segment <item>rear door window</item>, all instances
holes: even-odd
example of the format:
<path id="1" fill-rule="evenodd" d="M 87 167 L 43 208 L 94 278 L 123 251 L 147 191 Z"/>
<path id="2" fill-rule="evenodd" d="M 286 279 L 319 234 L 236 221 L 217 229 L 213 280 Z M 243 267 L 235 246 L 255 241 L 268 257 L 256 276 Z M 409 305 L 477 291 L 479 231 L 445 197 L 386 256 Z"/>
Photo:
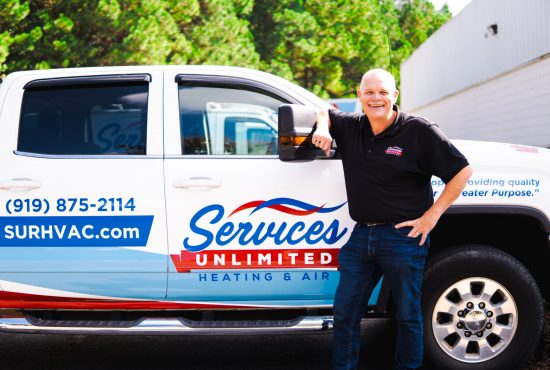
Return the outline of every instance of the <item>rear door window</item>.
<path id="1" fill-rule="evenodd" d="M 18 138 L 18 151 L 42 154 L 67 155 L 96 155 L 100 154 L 133 155 L 146 154 L 147 111 L 148 89 L 148 81 L 116 83 L 107 81 L 100 84 L 86 84 L 85 78 L 81 85 L 72 82 L 65 87 L 62 81 L 52 85 L 45 84 L 35 87 L 25 88 Z"/>

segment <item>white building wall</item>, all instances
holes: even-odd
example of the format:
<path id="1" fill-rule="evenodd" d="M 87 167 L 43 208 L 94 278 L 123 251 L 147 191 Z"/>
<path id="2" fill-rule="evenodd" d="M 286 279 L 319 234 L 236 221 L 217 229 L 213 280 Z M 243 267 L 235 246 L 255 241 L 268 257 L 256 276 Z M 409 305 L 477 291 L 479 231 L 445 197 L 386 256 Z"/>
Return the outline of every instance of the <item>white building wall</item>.
<path id="1" fill-rule="evenodd" d="M 539 146 L 550 147 L 550 55 L 542 59 L 525 65 L 511 72 L 503 74 L 483 83 L 436 101 L 418 109 L 408 110 L 414 113 L 425 117 L 437 123 L 449 138 L 507 142 Z"/>
<path id="2" fill-rule="evenodd" d="M 401 66 L 401 105 L 403 110 L 423 115 L 439 123 L 450 137 L 513 142 L 546 146 L 550 145 L 550 113 L 543 105 L 550 106 L 550 82 L 549 57 L 550 51 L 550 0 L 473 0 L 463 11 L 449 21 L 420 46 Z M 492 23 L 497 25 L 498 33 L 492 36 L 487 29 Z M 515 127 L 519 121 L 524 128 L 520 133 Z"/>

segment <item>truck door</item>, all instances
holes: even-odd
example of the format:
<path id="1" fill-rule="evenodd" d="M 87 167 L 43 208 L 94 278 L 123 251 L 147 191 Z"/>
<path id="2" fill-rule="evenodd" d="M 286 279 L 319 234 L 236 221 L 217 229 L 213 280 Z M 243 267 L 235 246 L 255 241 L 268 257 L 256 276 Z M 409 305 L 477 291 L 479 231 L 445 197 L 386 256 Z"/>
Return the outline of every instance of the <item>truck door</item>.
<path id="1" fill-rule="evenodd" d="M 307 163 L 283 163 L 278 159 L 277 110 L 282 103 L 301 103 L 281 89 L 246 78 L 208 75 L 179 75 L 175 72 L 165 74 L 165 144 L 166 148 L 165 171 L 170 265 L 168 287 L 168 299 L 204 305 L 280 306 L 331 305 L 338 278 L 336 257 L 339 249 L 347 239 L 351 230 L 340 162 L 336 160 L 318 160 Z"/>
<path id="2" fill-rule="evenodd" d="M 27 75 L 15 81 L 8 92 L 2 115 L 1 136 L 4 143 L 0 151 L 0 160 L 3 166 L 0 182 L 0 286 L 3 290 L 35 295 L 37 301 L 49 301 L 44 307 L 73 308 L 95 308 L 132 307 L 119 304 L 118 299 L 160 300 L 165 298 L 167 257 L 162 158 L 162 71 L 154 71 L 146 74 L 120 73 L 112 75 L 83 75 L 37 79 Z"/>

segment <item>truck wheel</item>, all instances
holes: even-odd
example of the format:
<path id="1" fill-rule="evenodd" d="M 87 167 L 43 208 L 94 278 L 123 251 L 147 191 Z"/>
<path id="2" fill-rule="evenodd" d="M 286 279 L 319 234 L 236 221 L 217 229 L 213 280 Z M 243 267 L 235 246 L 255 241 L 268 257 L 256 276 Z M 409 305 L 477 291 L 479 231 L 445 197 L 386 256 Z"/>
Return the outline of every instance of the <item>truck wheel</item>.
<path id="1" fill-rule="evenodd" d="M 511 255 L 492 247 L 481 245 L 465 245 L 442 252 L 429 261 L 425 273 L 423 295 L 424 334 L 425 338 L 426 360 L 437 369 L 519 369 L 534 351 L 540 339 L 544 325 L 544 309 L 541 294 L 535 281 L 527 269 Z"/>

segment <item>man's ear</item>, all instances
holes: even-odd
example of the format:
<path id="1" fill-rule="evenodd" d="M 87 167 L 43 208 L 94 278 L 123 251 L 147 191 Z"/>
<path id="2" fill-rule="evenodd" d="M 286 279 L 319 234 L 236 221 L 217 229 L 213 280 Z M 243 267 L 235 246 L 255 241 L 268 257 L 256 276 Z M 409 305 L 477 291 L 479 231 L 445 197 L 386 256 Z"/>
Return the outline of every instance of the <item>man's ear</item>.
<path id="1" fill-rule="evenodd" d="M 394 94 L 394 98 L 396 102 L 399 95 L 399 91 L 397 90 L 395 90 Z"/>

